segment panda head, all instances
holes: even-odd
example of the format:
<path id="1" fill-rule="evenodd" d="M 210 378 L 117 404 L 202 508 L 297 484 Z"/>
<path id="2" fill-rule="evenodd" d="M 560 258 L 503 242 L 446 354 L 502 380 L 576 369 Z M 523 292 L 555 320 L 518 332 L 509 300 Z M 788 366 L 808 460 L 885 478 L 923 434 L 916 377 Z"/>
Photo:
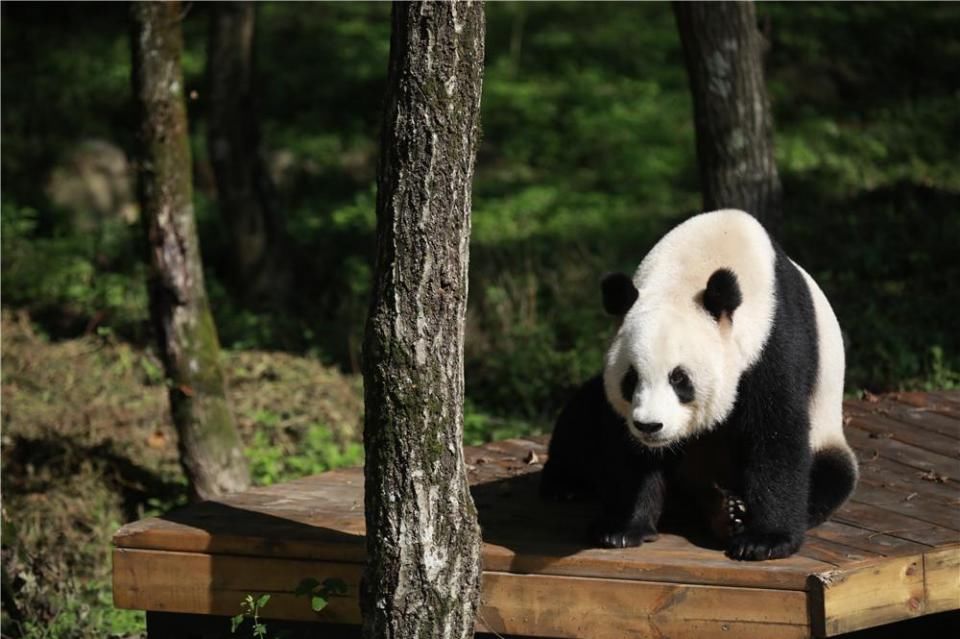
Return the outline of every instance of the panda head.
<path id="1" fill-rule="evenodd" d="M 704 283 L 704 287 L 691 299 L 662 299 L 655 296 L 641 296 L 631 279 L 623 274 L 608 275 L 602 282 L 603 303 L 607 312 L 623 319 L 607 353 L 604 372 L 604 387 L 609 404 L 623 417 L 631 434 L 644 445 L 653 448 L 669 446 L 710 428 L 724 419 L 732 408 L 736 395 L 738 376 L 730 371 L 730 335 L 735 312 L 742 299 L 736 275 L 728 269 L 718 269 Z"/>

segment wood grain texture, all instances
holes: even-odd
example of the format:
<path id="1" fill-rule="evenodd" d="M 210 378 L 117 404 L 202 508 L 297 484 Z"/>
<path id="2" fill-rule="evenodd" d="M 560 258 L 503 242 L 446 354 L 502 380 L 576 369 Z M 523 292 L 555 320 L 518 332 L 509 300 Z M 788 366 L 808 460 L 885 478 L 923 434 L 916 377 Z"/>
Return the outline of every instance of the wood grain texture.
<path id="1" fill-rule="evenodd" d="M 810 584 L 811 596 L 817 604 L 813 622 L 813 630 L 816 636 L 831 636 L 917 616 L 924 613 L 924 579 L 922 554 L 875 561 L 864 561 L 859 565 L 812 576 Z"/>
<path id="2" fill-rule="evenodd" d="M 759 638 L 806 637 L 809 633 L 805 596 L 803 592 L 656 583 L 652 582 L 487 573 L 484 579 L 484 593 L 477 628 L 504 634 L 611 639 L 633 636 L 638 637 L 688 636 L 693 637 L 755 637 Z"/>
<path id="3" fill-rule="evenodd" d="M 476 630 L 511 634 L 602 639 L 629 636 L 686 636 L 691 632 L 700 637 L 788 638 L 809 636 L 805 593 L 799 591 L 657 583 L 659 582 L 580 578 L 486 572 Z M 118 549 L 114 550 L 114 589 L 117 608 L 228 616 L 240 613 L 240 603 L 247 594 L 269 593 L 272 597 L 263 612 L 265 618 L 328 623 L 360 623 L 360 612 L 357 597 L 361 568 L 359 564 L 206 555 L 191 553 Z M 314 614 L 307 599 L 292 594 L 300 579 L 338 577 L 347 584 L 348 596 L 331 598 L 325 610 Z"/>
<path id="4" fill-rule="evenodd" d="M 867 429 L 850 428 L 864 478 L 855 495 L 827 523 L 812 530 L 797 556 L 770 562 L 734 562 L 719 550 L 698 546 L 674 530 L 639 548 L 611 550 L 585 548 L 582 529 L 593 513 L 588 503 L 542 503 L 536 494 L 547 438 L 515 439 L 463 450 L 483 533 L 484 597 L 478 627 L 513 634 L 600 637 L 637 633 L 646 636 L 801 636 L 812 631 L 827 636 L 929 613 L 960 609 L 960 530 L 957 482 L 922 479 L 923 472 L 950 473 L 951 457 L 888 437 L 871 438 Z M 357 469 L 344 469 L 275 486 L 260 488 L 125 526 L 116 536 L 115 594 L 118 606 L 233 615 L 245 588 L 273 593 L 273 613 L 291 621 L 316 618 L 289 593 L 303 576 L 340 576 L 353 588 L 364 560 L 363 477 Z M 329 610 L 332 619 L 353 623 L 358 617 L 355 603 L 337 601 Z M 877 402 L 846 402 L 870 420 L 872 408 L 895 402 L 885 397 Z M 789 608 L 785 617 L 766 617 L 776 600 Z M 753 614 L 737 608 L 750 593 L 757 597 Z M 948 416 L 923 409 L 915 419 L 936 414 L 941 431 Z"/>
<path id="5" fill-rule="evenodd" d="M 960 546 L 929 552 L 924 557 L 924 573 L 925 613 L 934 613 L 960 609 Z"/>

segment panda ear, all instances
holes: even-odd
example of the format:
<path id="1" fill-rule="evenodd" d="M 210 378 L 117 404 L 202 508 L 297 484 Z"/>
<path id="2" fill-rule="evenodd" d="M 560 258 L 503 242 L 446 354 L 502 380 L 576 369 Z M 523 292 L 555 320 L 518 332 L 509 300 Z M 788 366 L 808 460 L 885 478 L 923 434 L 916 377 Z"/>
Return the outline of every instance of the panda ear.
<path id="1" fill-rule="evenodd" d="M 702 299 L 703 306 L 718 322 L 724 313 L 732 321 L 732 314 L 742 302 L 742 296 L 737 277 L 732 271 L 726 268 L 722 268 L 715 271 L 708 280 Z"/>
<path id="2" fill-rule="evenodd" d="M 638 292 L 631 279 L 623 273 L 613 273 L 605 276 L 601 282 L 603 305 L 606 312 L 611 315 L 624 316 L 633 305 L 638 297 Z"/>

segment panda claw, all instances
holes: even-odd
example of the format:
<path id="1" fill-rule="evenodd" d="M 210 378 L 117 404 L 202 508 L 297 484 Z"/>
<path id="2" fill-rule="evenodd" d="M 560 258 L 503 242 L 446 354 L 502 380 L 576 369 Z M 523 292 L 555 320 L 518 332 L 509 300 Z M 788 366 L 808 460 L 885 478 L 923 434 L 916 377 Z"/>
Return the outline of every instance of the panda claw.
<path id="1" fill-rule="evenodd" d="M 609 548 L 624 548 L 638 546 L 644 543 L 652 542 L 659 538 L 657 531 L 652 526 L 639 526 L 609 530 L 603 524 L 598 522 L 594 526 L 591 532 L 592 541 L 600 547 Z"/>
<path id="2" fill-rule="evenodd" d="M 726 490 L 722 490 L 724 504 L 727 515 L 727 535 L 730 537 L 741 534 L 745 531 L 747 510 L 745 502 L 734 494 Z"/>
<path id="3" fill-rule="evenodd" d="M 741 533 L 733 537 L 727 550 L 727 555 L 732 559 L 746 561 L 766 560 L 787 557 L 795 553 L 799 548 L 802 542 L 802 536 L 798 537 L 789 533 L 757 533 L 753 534 Z"/>

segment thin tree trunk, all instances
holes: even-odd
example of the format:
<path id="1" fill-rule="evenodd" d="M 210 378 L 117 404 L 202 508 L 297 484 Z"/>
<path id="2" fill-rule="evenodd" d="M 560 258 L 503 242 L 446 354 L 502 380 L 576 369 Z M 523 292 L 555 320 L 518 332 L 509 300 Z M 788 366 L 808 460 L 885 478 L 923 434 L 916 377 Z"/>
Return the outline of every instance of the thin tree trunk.
<path id="1" fill-rule="evenodd" d="M 289 288 L 290 278 L 284 222 L 278 207 L 272 182 L 261 153 L 259 119 L 256 107 L 254 61 L 255 5 L 252 1 L 218 2 L 211 7 L 209 29 L 207 72 L 209 110 L 207 137 L 208 150 L 216 179 L 219 211 L 231 237 L 232 275 L 229 283 L 247 299 L 261 305 L 281 300 Z"/>
<path id="2" fill-rule="evenodd" d="M 773 153 L 773 123 L 762 69 L 762 40 L 757 27 L 753 2 L 674 2 L 673 7 L 683 48 L 693 98 L 700 179 L 705 211 L 728 207 L 746 210 L 758 218 L 773 232 L 778 231 L 781 221 L 781 188 Z"/>
<path id="3" fill-rule="evenodd" d="M 218 339 L 206 297 L 192 202 L 191 163 L 181 67 L 181 6 L 179 2 L 131 2 L 132 32 L 132 77 L 135 101 L 139 112 L 139 195 L 148 248 L 150 310 L 168 380 L 172 415 L 179 437 L 180 459 L 194 493 L 203 499 L 248 487 L 249 475 L 232 415 L 227 402 Z"/>
<path id="4" fill-rule="evenodd" d="M 391 48 L 378 180 L 376 273 L 364 346 L 366 482 L 365 491 L 368 560 L 361 596 L 365 638 L 472 637 L 480 577 L 480 532 L 466 477 L 462 450 L 463 356 L 472 180 L 478 134 L 485 24 L 482 2 L 413 2 L 393 4 Z"/>

